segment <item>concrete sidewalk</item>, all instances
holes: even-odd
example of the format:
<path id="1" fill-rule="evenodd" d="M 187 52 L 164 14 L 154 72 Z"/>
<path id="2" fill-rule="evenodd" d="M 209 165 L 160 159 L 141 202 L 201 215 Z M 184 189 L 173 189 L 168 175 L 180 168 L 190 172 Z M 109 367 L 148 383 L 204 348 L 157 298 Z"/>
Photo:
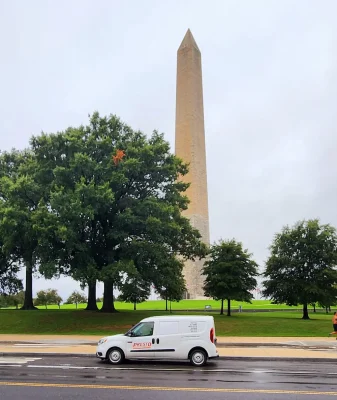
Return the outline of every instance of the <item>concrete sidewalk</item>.
<path id="1" fill-rule="evenodd" d="M 309 337 L 302 337 L 290 338 L 281 337 L 277 338 L 271 337 L 218 337 L 218 341 L 217 346 L 220 356 L 226 357 L 278 358 L 283 359 L 287 358 L 305 359 L 309 358 L 314 359 L 337 359 L 337 342 L 335 338 Z M 58 335 L 0 335 L 0 355 L 47 355 L 54 355 L 95 356 L 96 345 L 101 336 Z"/>

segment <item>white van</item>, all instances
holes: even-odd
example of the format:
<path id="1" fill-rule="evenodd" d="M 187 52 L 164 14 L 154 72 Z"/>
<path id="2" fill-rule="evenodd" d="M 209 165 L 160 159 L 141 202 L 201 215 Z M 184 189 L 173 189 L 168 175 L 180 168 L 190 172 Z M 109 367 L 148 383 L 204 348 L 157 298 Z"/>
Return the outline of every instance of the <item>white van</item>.
<path id="1" fill-rule="evenodd" d="M 198 367 L 206 364 L 207 360 L 219 357 L 216 347 L 216 341 L 214 319 L 212 316 L 159 316 L 146 318 L 142 320 L 136 325 L 131 328 L 128 333 L 104 337 L 98 343 L 96 354 L 97 357 L 103 360 L 107 360 L 112 364 L 121 364 L 125 359 L 156 360 L 190 360 L 191 364 Z"/>

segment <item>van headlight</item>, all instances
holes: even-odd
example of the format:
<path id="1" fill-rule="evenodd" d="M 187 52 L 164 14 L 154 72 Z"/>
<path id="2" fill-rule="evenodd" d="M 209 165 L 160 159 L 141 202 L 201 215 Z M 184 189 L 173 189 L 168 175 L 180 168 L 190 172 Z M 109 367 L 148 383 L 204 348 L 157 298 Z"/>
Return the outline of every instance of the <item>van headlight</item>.
<path id="1" fill-rule="evenodd" d="M 103 344 L 106 342 L 107 342 L 107 338 L 102 338 L 104 339 L 99 340 L 98 345 L 102 345 Z"/>

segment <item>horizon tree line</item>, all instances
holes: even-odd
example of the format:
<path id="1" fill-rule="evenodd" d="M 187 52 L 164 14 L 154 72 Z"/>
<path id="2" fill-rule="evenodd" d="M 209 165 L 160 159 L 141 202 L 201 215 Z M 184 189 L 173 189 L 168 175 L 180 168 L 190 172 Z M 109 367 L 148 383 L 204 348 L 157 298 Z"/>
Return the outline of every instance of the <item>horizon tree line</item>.
<path id="1" fill-rule="evenodd" d="M 70 127 L 62 132 L 33 136 L 27 149 L 0 153 L 0 294 L 16 294 L 24 286 L 16 274 L 25 267 L 25 289 L 22 310 L 36 309 L 33 299 L 33 276 L 39 274 L 48 279 L 64 275 L 72 278 L 88 289 L 87 310 L 97 311 L 96 284 L 100 280 L 104 285 L 102 312 L 114 312 L 114 290 L 121 291 L 121 299 L 136 304 L 147 299 L 152 285 L 163 299 L 180 301 L 186 289 L 183 274 L 184 260 L 208 257 L 203 270 L 205 277 L 205 295 L 221 301 L 221 314 L 226 300 L 229 317 L 231 300 L 251 301 L 257 275 L 263 276 L 263 296 L 277 303 L 292 305 L 303 304 L 303 318 L 308 319 L 308 305 L 317 303 L 324 308 L 336 303 L 337 291 L 337 248 L 336 229 L 330 225 L 321 225 L 318 219 L 297 222 L 293 227 L 286 226 L 273 239 L 264 272 L 259 274 L 257 264 L 242 243 L 235 240 L 221 240 L 208 248 L 201 240 L 201 235 L 182 214 L 190 202 L 185 193 L 189 186 L 178 178 L 188 173 L 188 165 L 171 153 L 169 143 L 156 131 L 149 137 L 132 129 L 115 116 L 102 117 L 95 111 L 86 126 Z M 48 301 L 40 292 L 40 301 L 46 305 Z"/>

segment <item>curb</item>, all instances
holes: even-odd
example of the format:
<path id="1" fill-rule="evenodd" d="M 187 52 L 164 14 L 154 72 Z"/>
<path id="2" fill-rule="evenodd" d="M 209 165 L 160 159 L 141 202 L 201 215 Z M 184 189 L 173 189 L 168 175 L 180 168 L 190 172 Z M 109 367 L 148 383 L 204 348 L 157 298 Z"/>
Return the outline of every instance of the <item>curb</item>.
<path id="1" fill-rule="evenodd" d="M 55 357 L 65 358 L 63 357 L 70 358 L 77 358 L 75 357 L 86 358 L 92 357 L 96 358 L 95 354 L 81 353 L 59 353 L 45 352 L 41 353 L 27 352 L 0 352 L 0 357 L 16 357 L 14 356 L 21 357 L 50 357 L 57 358 Z"/>
<path id="2" fill-rule="evenodd" d="M 242 356 L 221 356 L 217 359 L 221 360 L 238 361 L 273 361 L 280 362 L 278 361 L 292 362 L 321 362 L 332 363 L 336 364 L 336 358 L 323 358 L 289 357 L 264 357 L 258 356 L 254 357 Z M 28 353 L 20 352 L 22 353 L 10 352 L 0 352 L 0 357 L 11 357 L 15 356 L 20 357 L 49 357 L 58 358 L 56 357 L 64 358 L 62 357 L 71 358 L 93 358 L 97 359 L 95 354 L 78 353 L 31 353 L 33 352 Z"/>
<path id="3" fill-rule="evenodd" d="M 337 349 L 337 343 L 334 343 L 334 345 L 302 345 L 298 344 L 280 343 L 267 343 L 263 342 L 265 343 L 217 343 L 217 347 L 220 348 L 234 348 L 238 347 L 255 348 L 261 347 L 278 348 L 284 348 L 301 349 L 305 350 L 314 348 L 317 349 Z"/>
<path id="4" fill-rule="evenodd" d="M 255 343 L 251 342 L 237 343 L 229 342 L 231 343 L 222 342 L 218 342 L 216 346 L 219 348 L 235 348 L 239 347 L 250 348 L 266 347 L 273 348 L 281 348 L 302 349 L 304 350 L 313 348 L 318 349 L 327 350 L 331 349 L 332 350 L 337 349 L 337 342 L 331 342 L 331 344 L 321 345 L 316 345 L 312 344 L 304 345 L 294 343 L 294 344 L 289 343 L 285 342 L 274 343 L 270 342 L 257 342 Z M 4 342 L 0 342 L 0 346 L 3 345 L 11 345 L 19 343 L 22 344 L 30 344 L 36 342 L 26 341 L 19 342 L 15 341 L 8 341 Z M 96 348 L 97 343 L 90 343 L 88 342 L 86 343 L 75 344 L 77 346 L 91 346 Z M 70 347 L 74 344 L 66 344 L 60 344 L 61 347 Z M 46 348 L 49 343 L 44 343 Z"/>

